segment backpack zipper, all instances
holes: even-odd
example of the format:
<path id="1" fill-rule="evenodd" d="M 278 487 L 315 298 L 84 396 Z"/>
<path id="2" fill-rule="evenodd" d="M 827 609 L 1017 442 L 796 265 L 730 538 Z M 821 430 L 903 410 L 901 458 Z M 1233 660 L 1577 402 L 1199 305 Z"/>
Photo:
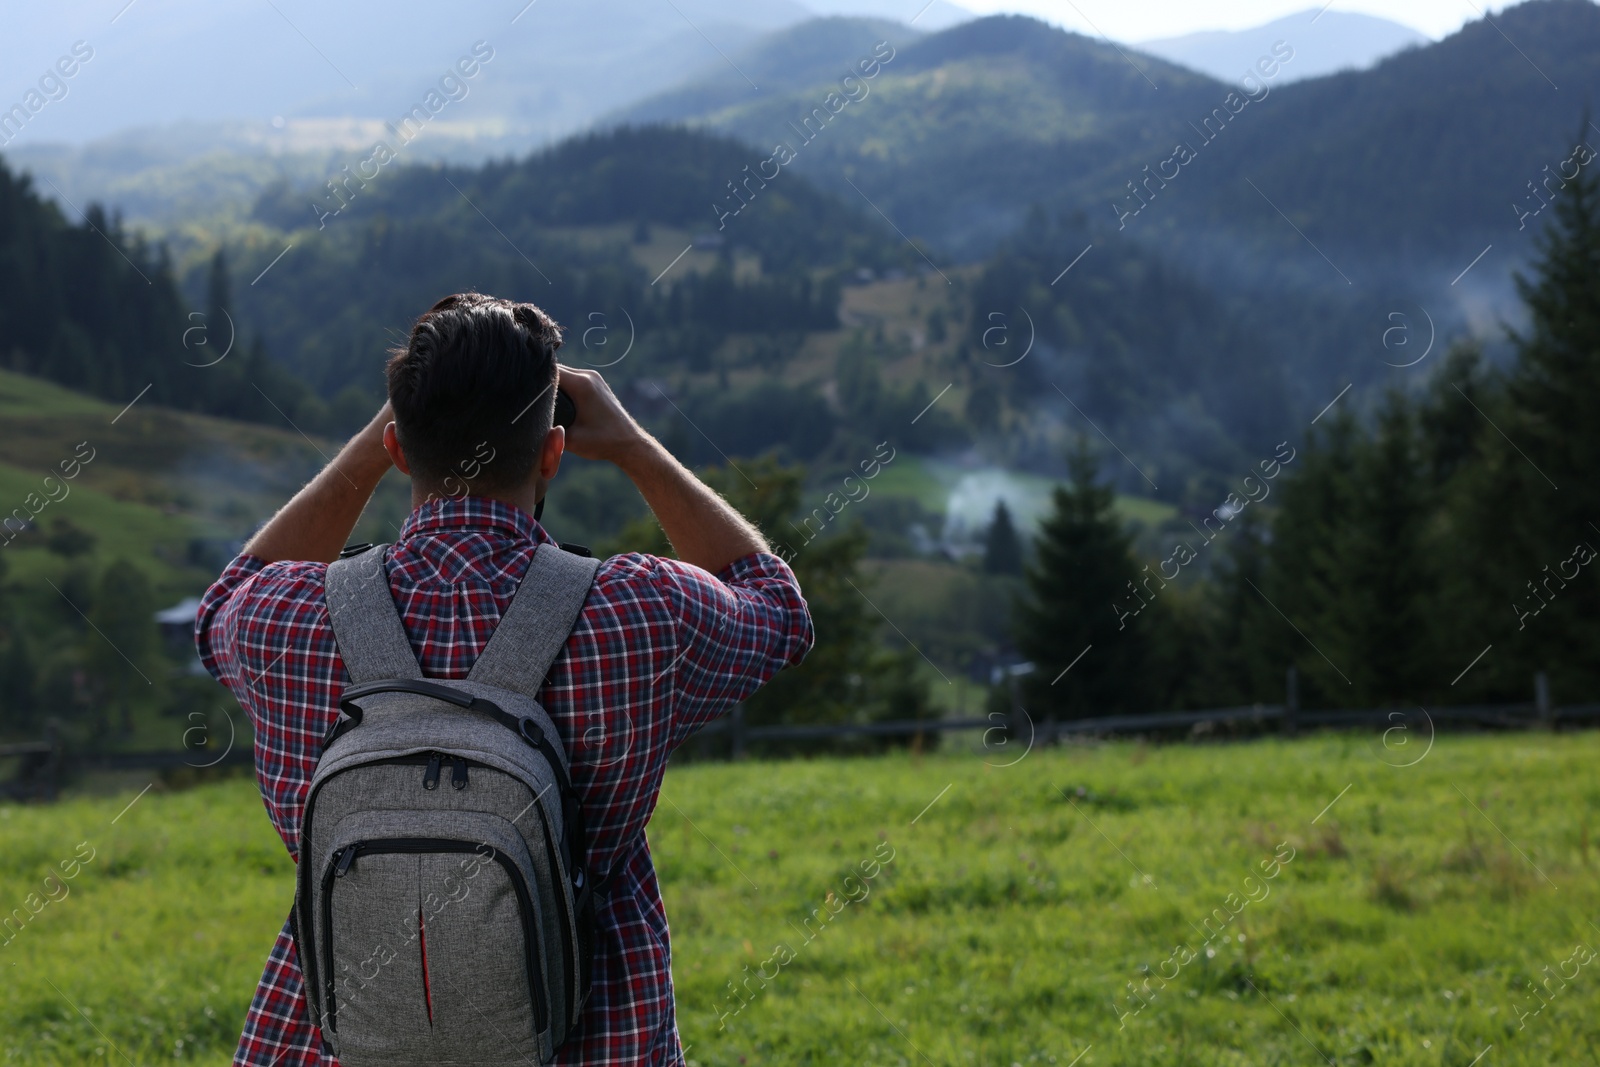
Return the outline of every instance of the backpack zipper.
<path id="1" fill-rule="evenodd" d="M 548 1029 L 549 1006 L 542 971 L 535 962 L 541 956 L 542 938 L 528 888 L 520 870 L 509 856 L 491 846 L 450 839 L 428 838 L 387 838 L 353 843 L 335 852 L 323 876 L 322 909 L 322 954 L 329 963 L 330 972 L 324 984 L 327 1016 L 330 1030 L 337 1033 L 336 979 L 332 973 L 333 951 L 332 922 L 332 881 L 348 873 L 357 855 L 392 854 L 467 853 L 483 855 L 482 849 L 489 848 L 488 858 L 495 860 L 506 872 L 517 898 L 523 925 L 526 970 L 535 1011 L 536 1030 L 541 1033 Z"/>
<path id="2" fill-rule="evenodd" d="M 576 895 L 569 877 L 571 870 L 564 869 L 557 840 L 546 822 L 546 851 L 557 888 L 557 906 L 563 931 L 570 935 L 570 951 L 566 954 L 570 968 L 571 982 L 568 997 L 570 1018 L 567 1022 L 569 1027 L 575 1026 L 584 998 L 582 987 L 582 962 L 579 957 L 581 948 L 577 934 L 576 900 L 569 906 L 569 894 Z"/>

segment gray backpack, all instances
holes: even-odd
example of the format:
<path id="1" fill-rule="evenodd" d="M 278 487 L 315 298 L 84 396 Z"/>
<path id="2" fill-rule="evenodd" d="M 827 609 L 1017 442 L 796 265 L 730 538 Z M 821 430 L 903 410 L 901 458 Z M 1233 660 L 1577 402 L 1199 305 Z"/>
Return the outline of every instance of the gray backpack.
<path id="1" fill-rule="evenodd" d="M 536 696 L 575 623 L 599 563 L 546 544 L 537 549 L 523 582 L 465 681 L 423 680 L 391 595 L 380 545 L 329 565 L 325 593 L 337 644 L 353 683 L 341 696 L 341 717 L 328 732 L 303 811 L 293 925 L 312 1020 L 343 1067 L 412 1064 L 522 1065 L 547 1063 L 570 1035 L 588 994 L 594 950 L 595 884 L 586 869 L 586 839 L 560 736 Z"/>

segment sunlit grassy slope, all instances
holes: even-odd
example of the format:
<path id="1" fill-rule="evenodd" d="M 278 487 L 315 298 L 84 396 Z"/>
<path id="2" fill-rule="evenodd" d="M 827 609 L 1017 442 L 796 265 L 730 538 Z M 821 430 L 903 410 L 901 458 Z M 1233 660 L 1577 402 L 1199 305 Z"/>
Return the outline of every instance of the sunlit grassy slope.
<path id="1" fill-rule="evenodd" d="M 1600 972 L 1574 946 L 1600 943 L 1597 880 L 1587 844 L 1600 799 L 1592 774 L 1600 735 L 1444 738 L 1426 752 L 1426 739 L 1330 737 L 1235 746 L 1150 748 L 1124 744 L 1027 753 L 994 751 L 932 757 L 683 767 L 672 772 L 650 833 L 671 920 L 681 1027 L 691 1063 L 1069 1065 L 1370 1063 L 1464 1067 L 1492 1044 L 1481 1065 L 1594 1063 L 1600 1043 Z M 0 1061 L 23 1064 L 226 1062 L 265 954 L 291 900 L 291 866 L 269 827 L 251 782 L 240 779 L 177 794 L 149 793 L 119 818 L 134 793 L 39 808 L 0 807 L 0 905 L 21 908 L 51 868 L 86 842 L 96 856 L 0 954 Z M 1127 985 L 1148 971 L 1173 976 L 1135 1016 Z M 1245 881 L 1275 856 L 1288 857 L 1272 880 Z M 1540 1001 L 1526 985 L 1553 976 Z"/>
<path id="2" fill-rule="evenodd" d="M 271 427 L 189 414 L 151 406 L 147 397 L 129 407 L 92 398 L 33 377 L 0 370 L 0 514 L 26 505 L 28 494 L 59 498 L 40 509 L 35 520 L 46 534 L 62 519 L 91 533 L 97 541 L 89 556 L 71 564 L 45 551 L 43 538 L 19 538 L 4 548 L 13 580 L 33 585 L 42 575 L 58 582 L 69 567 L 93 566 L 118 557 L 145 566 L 163 597 L 198 592 L 212 572 L 191 562 L 190 542 L 196 539 L 225 543 L 243 538 L 314 473 L 337 446 L 304 437 L 288 424 Z M 374 539 L 394 536 L 385 523 L 404 517 L 404 488 L 395 475 L 364 520 Z M 74 455 L 92 457 L 65 487 L 43 481 Z"/>

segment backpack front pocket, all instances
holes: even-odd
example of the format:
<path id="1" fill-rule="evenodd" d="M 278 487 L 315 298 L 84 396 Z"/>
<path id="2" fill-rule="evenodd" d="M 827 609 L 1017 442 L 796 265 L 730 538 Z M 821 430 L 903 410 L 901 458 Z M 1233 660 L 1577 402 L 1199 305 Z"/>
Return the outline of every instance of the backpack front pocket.
<path id="1" fill-rule="evenodd" d="M 372 836 L 341 833 L 322 871 L 318 939 L 324 1021 L 342 1064 L 448 1063 L 469 1052 L 474 1063 L 541 1063 L 547 1050 L 550 1008 L 542 967 L 541 922 L 530 883 L 531 863 L 521 839 L 494 833 L 495 842 L 440 836 Z"/>

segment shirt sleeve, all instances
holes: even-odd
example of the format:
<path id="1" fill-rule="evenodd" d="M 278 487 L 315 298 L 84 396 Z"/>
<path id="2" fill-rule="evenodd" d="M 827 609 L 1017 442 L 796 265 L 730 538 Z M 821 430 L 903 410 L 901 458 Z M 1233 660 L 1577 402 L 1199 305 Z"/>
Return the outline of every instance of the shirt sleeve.
<path id="1" fill-rule="evenodd" d="M 250 1007 L 233 1062 L 236 1067 L 324 1067 L 334 1062 L 324 1055 L 320 1036 L 309 1020 L 301 970 L 290 924 L 286 921 L 276 939 Z"/>
<path id="2" fill-rule="evenodd" d="M 673 624 L 673 745 L 753 693 L 784 667 L 799 664 L 815 642 L 812 619 L 792 569 L 778 557 L 768 553 L 754 553 L 737 559 L 716 575 L 695 566 L 668 559 L 656 560 L 655 582 Z"/>
<path id="3" fill-rule="evenodd" d="M 237 611 L 228 612 L 236 594 L 265 566 L 265 560 L 249 555 L 240 555 L 234 559 L 204 594 L 196 616 L 195 633 L 196 649 L 203 665 L 218 682 L 228 686 L 238 673 L 233 634 L 237 626 Z"/>
<path id="4" fill-rule="evenodd" d="M 234 560 L 203 597 L 196 621 L 196 648 L 207 670 L 230 690 L 254 728 L 253 756 L 264 802 L 292 857 L 297 853 L 301 802 L 320 753 L 320 741 L 329 723 L 335 719 L 343 678 L 322 592 L 326 564 L 298 561 L 267 562 L 256 557 L 241 556 Z"/>

